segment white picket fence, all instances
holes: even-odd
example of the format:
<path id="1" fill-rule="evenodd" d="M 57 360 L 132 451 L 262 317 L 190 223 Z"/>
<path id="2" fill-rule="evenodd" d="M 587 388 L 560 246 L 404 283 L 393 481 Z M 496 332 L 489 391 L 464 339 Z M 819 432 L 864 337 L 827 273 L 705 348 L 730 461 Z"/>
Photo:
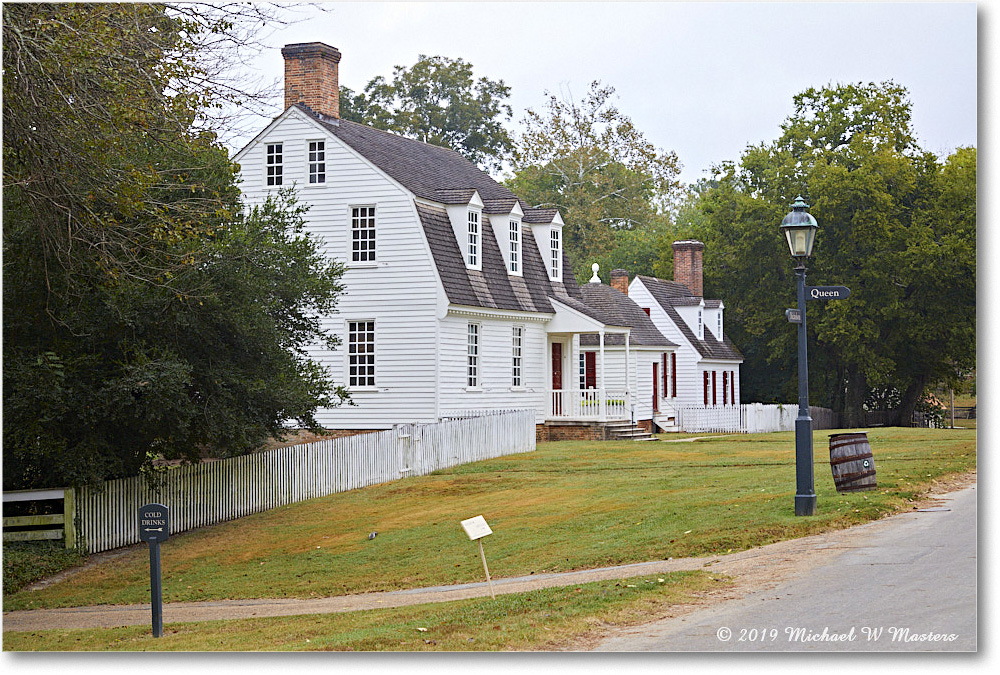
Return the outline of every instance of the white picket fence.
<path id="1" fill-rule="evenodd" d="M 676 406 L 679 430 L 686 432 L 696 432 L 762 433 L 793 430 L 798 411 L 798 404 L 772 404 L 753 403 L 734 406 L 707 407 L 701 406 Z M 835 428 L 836 424 L 833 412 L 825 408 L 810 406 L 810 416 L 813 420 L 813 429 Z"/>
<path id="2" fill-rule="evenodd" d="M 535 450 L 535 411 L 522 410 L 426 425 L 400 425 L 391 430 L 297 445 L 229 459 L 174 468 L 166 471 L 156 490 L 149 487 L 141 476 L 107 481 L 100 489 L 82 488 L 77 496 L 81 542 L 91 554 L 139 542 L 137 514 L 140 505 L 159 502 L 169 508 L 171 534 L 240 517 L 297 502 L 471 462 Z"/>

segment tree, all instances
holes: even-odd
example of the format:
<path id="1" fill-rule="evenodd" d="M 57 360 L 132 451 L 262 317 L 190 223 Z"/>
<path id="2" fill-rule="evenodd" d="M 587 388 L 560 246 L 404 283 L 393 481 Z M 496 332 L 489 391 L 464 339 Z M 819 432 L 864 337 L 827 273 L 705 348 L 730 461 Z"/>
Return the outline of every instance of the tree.
<path id="1" fill-rule="evenodd" d="M 511 107 L 505 102 L 511 91 L 502 80 L 491 80 L 485 77 L 474 80 L 471 64 L 461 59 L 420 55 L 413 67 L 395 66 L 391 83 L 381 76 L 373 78 L 360 94 L 341 86 L 341 117 L 431 144 L 451 148 L 483 168 L 496 170 L 511 150 L 511 140 L 503 124 L 511 118 Z"/>
<path id="2" fill-rule="evenodd" d="M 667 207 L 679 190 L 679 165 L 675 153 L 661 151 L 647 141 L 633 123 L 612 104 L 613 88 L 594 81 L 583 101 L 561 99 L 549 93 L 545 111 L 528 110 L 524 122 L 526 128 L 517 141 L 513 162 L 514 175 L 506 185 L 534 207 L 554 207 L 559 209 L 566 224 L 564 242 L 574 264 L 576 274 L 589 276 L 590 264 L 596 259 L 604 258 L 625 239 L 619 233 L 642 228 L 662 229 L 668 222 Z"/>
<path id="3" fill-rule="evenodd" d="M 287 419 L 315 428 L 315 408 L 338 403 L 344 392 L 306 357 L 306 345 L 330 340 L 316 317 L 334 310 L 341 268 L 327 261 L 301 229 L 302 213 L 289 195 L 246 213 L 239 200 L 236 169 L 213 134 L 199 125 L 207 101 L 205 71 L 176 55 L 212 41 L 186 5 L 181 13 L 162 5 L 14 5 L 4 8 L 4 101 L 3 272 L 4 484 L 6 489 L 96 482 L 149 468 L 155 458 L 197 460 L 204 451 L 220 456 L 252 451 L 269 435 L 280 435 Z"/>
<path id="4" fill-rule="evenodd" d="M 896 390 L 901 418 L 906 420 L 927 386 L 975 364 L 975 239 L 974 220 L 975 170 L 968 171 L 969 151 L 959 151 L 944 172 L 934 156 L 919 149 L 910 126 L 910 106 L 905 89 L 891 82 L 808 90 L 795 97 L 795 113 L 782 125 L 783 135 L 773 143 L 748 147 L 739 164 L 719 167 L 718 185 L 699 201 L 704 218 L 701 235 L 706 241 L 706 286 L 726 298 L 731 338 L 746 352 L 745 392 L 768 401 L 794 396 L 794 335 L 784 320 L 783 309 L 793 303 L 792 262 L 780 253 L 786 248 L 777 226 L 792 200 L 801 192 L 821 226 L 810 264 L 810 284 L 844 284 L 853 290 L 849 300 L 809 304 L 811 400 L 843 411 L 845 426 L 859 425 L 866 402 L 878 391 Z"/>

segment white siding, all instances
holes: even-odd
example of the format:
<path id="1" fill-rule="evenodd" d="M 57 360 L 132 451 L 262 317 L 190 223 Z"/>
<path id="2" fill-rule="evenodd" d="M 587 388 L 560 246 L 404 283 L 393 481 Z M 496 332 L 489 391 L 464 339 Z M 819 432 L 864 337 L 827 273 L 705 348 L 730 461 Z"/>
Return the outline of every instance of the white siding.
<path id="1" fill-rule="evenodd" d="M 309 231 L 323 239 L 326 254 L 348 265 L 343 280 L 345 287 L 335 316 L 324 318 L 324 325 L 338 334 L 343 341 L 334 353 L 318 346 L 309 351 L 313 358 L 329 368 L 336 383 L 347 382 L 346 321 L 364 319 L 376 321 L 376 388 L 352 392 L 355 405 L 321 410 L 316 417 L 326 428 L 377 429 L 404 422 L 431 422 L 436 420 L 436 308 L 442 292 L 411 195 L 331 135 L 326 135 L 326 184 L 308 185 L 307 140 L 323 139 L 325 132 L 297 113 L 283 118 L 254 141 L 241 158 L 245 199 L 252 203 L 262 202 L 269 190 L 264 186 L 264 144 L 283 141 L 285 185 L 297 184 L 300 202 L 311 206 L 306 216 Z M 350 207 L 373 204 L 376 208 L 376 264 L 350 264 Z"/>
<path id="2" fill-rule="evenodd" d="M 441 321 L 440 346 L 441 353 L 440 384 L 441 414 L 445 416 L 473 409 L 536 409 L 538 424 L 544 421 L 547 399 L 547 383 L 551 368 L 546 361 L 546 335 L 543 323 L 515 318 L 499 318 L 451 313 Z M 479 353 L 479 386 L 471 389 L 467 386 L 467 340 L 469 323 L 480 324 Z M 512 388 L 512 329 L 515 324 L 523 327 L 522 369 L 522 388 Z"/>

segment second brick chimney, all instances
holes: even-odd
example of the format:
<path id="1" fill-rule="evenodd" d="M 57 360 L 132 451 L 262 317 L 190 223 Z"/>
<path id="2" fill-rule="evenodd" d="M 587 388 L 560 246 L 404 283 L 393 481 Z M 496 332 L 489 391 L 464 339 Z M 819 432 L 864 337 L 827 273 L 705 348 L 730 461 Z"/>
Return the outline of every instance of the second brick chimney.
<path id="1" fill-rule="evenodd" d="M 339 62 L 342 54 L 335 48 L 320 42 L 288 44 L 281 51 L 284 60 L 285 72 L 285 109 L 297 103 L 303 103 L 315 112 L 328 117 L 339 119 Z"/>
<path id="2" fill-rule="evenodd" d="M 703 277 L 702 254 L 704 247 L 702 242 L 694 240 L 675 241 L 672 245 L 674 253 L 674 281 L 683 284 L 688 287 L 694 296 L 703 298 Z"/>
<path id="3" fill-rule="evenodd" d="M 629 276 L 627 271 L 623 269 L 612 269 L 610 276 L 610 283 L 611 287 L 627 295 L 628 295 Z"/>

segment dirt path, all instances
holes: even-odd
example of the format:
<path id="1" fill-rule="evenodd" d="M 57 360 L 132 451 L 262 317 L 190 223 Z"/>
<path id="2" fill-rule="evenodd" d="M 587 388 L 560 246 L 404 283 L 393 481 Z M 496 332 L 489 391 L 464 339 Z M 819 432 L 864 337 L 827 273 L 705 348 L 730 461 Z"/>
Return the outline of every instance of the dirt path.
<path id="1" fill-rule="evenodd" d="M 667 614 L 648 617 L 652 621 L 682 615 L 706 604 L 741 597 L 751 591 L 775 585 L 796 571 L 817 565 L 851 544 L 852 537 L 867 536 L 872 529 L 893 527 L 894 516 L 853 528 L 782 542 L 728 555 L 649 562 L 598 569 L 493 580 L 496 594 L 519 593 L 536 589 L 672 572 L 707 568 L 735 577 L 735 585 L 706 595 L 695 604 L 673 606 Z M 489 589 L 485 582 L 479 583 L 312 599 L 257 599 L 165 604 L 163 610 L 164 623 L 344 612 L 459 600 L 489 595 Z M 3 631 L 15 631 L 109 627 L 150 624 L 151 619 L 150 605 L 102 606 L 4 612 Z M 971 473 L 936 483 L 930 497 L 913 508 L 934 507 L 934 496 L 948 493 L 976 483 L 976 473 Z M 573 649 L 586 648 L 602 637 L 595 635 L 569 647 Z"/>

